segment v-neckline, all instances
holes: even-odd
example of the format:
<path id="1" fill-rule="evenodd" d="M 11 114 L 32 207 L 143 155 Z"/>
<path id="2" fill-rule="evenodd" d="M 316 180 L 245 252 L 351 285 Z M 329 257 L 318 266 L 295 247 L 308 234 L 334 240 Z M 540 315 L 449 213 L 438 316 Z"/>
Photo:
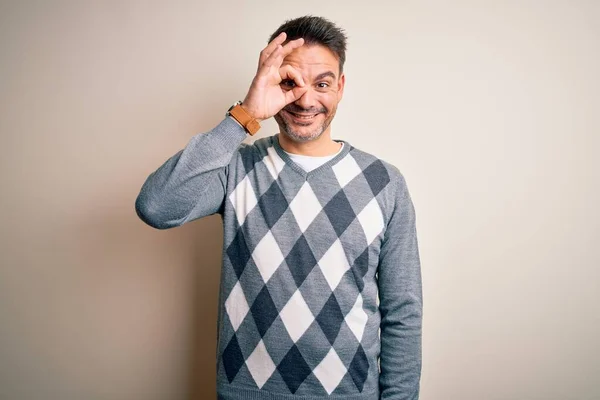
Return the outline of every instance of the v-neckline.
<path id="1" fill-rule="evenodd" d="M 292 159 L 281 146 L 279 142 L 279 134 L 275 134 L 272 138 L 273 145 L 277 153 L 287 165 L 288 165 L 296 172 L 302 176 L 307 180 L 314 175 L 318 175 L 320 174 L 334 165 L 347 155 L 351 147 L 349 143 L 342 140 L 335 140 L 335 142 L 344 144 L 342 150 L 332 158 L 320 166 L 310 171 L 307 171 L 295 162 Z"/>

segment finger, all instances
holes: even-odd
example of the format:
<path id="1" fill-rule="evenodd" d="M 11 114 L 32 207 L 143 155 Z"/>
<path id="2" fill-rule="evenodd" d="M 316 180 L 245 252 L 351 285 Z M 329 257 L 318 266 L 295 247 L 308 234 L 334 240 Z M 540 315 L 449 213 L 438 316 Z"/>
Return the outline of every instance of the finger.
<path id="1" fill-rule="evenodd" d="M 259 68 L 259 71 L 262 66 L 268 67 L 273 66 L 279 68 L 283 62 L 283 59 L 288 55 L 295 49 L 303 45 L 304 39 L 300 38 L 289 42 L 284 46 L 280 45 L 277 46 Z"/>
<path id="2" fill-rule="evenodd" d="M 290 79 L 294 81 L 296 86 L 300 86 L 301 87 L 305 86 L 303 78 L 299 71 L 290 65 L 285 65 L 279 69 L 279 74 L 282 81 L 286 79 Z"/>
<path id="3" fill-rule="evenodd" d="M 259 68 L 268 67 L 274 66 L 274 67 L 278 68 L 280 67 L 282 63 L 284 58 L 283 53 L 283 47 L 282 45 L 278 45 L 272 52 L 269 56 L 262 64 Z"/>
<path id="4" fill-rule="evenodd" d="M 282 80 L 287 79 L 292 79 L 295 83 L 294 87 L 290 90 L 285 91 L 284 96 L 286 105 L 293 102 L 297 100 L 305 94 L 308 89 L 299 71 L 290 65 L 286 65 L 280 68 L 279 73 Z"/>
<path id="5" fill-rule="evenodd" d="M 291 52 L 297 48 L 301 47 L 304 43 L 304 39 L 303 38 L 299 38 L 288 42 L 288 43 L 283 46 L 283 57 L 285 57 L 291 53 Z"/>
<path id="6" fill-rule="evenodd" d="M 285 32 L 282 32 L 276 37 L 261 51 L 259 59 L 259 68 L 264 62 L 278 46 L 283 44 L 284 43 L 287 36 Z"/>
<path id="7" fill-rule="evenodd" d="M 286 106 L 287 105 L 299 99 L 307 92 L 308 88 L 309 87 L 303 86 L 297 86 L 290 90 L 284 93 Z"/>

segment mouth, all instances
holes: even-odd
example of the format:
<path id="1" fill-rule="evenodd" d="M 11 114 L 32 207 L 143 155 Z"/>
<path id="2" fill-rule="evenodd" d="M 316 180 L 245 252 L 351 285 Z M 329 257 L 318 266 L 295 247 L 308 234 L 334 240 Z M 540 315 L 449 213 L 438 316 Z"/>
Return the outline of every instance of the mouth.
<path id="1" fill-rule="evenodd" d="M 313 121 L 319 114 L 319 113 L 306 114 L 304 113 L 296 113 L 286 110 L 285 110 L 289 115 L 293 117 L 293 119 L 299 122 L 304 123 L 309 123 Z"/>

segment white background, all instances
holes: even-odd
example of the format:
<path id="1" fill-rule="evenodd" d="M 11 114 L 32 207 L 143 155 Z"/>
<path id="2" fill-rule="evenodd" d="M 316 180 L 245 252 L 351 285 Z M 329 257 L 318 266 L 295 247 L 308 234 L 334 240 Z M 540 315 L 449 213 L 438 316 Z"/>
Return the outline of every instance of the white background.
<path id="1" fill-rule="evenodd" d="M 243 98 L 254 73 L 258 55 L 270 34 L 286 19 L 306 14 L 324 15 L 344 27 L 349 35 L 346 91 L 333 126 L 333 136 L 395 164 L 405 174 L 417 211 L 425 299 L 422 399 L 478 400 L 511 399 L 600 399 L 600 287 L 600 187 L 600 77 L 600 3 L 596 1 L 248 1 L 11 1 L 0 3 L 0 399 L 64 399 L 214 399 L 215 329 L 222 230 L 217 216 L 168 231 L 154 231 L 136 218 L 133 202 L 146 176 L 195 135 L 215 127 L 231 103 Z M 276 124 L 265 122 L 261 135 L 276 133 Z"/>

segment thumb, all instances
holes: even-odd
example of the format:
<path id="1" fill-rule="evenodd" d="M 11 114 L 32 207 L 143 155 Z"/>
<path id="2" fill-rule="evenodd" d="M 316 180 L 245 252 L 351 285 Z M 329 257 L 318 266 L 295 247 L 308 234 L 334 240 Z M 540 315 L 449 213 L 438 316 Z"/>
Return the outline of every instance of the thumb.
<path id="1" fill-rule="evenodd" d="M 301 86 L 297 86 L 292 89 L 286 92 L 285 93 L 285 99 L 286 105 L 291 103 L 299 99 L 306 93 L 308 89 L 306 86 L 302 87 Z"/>

